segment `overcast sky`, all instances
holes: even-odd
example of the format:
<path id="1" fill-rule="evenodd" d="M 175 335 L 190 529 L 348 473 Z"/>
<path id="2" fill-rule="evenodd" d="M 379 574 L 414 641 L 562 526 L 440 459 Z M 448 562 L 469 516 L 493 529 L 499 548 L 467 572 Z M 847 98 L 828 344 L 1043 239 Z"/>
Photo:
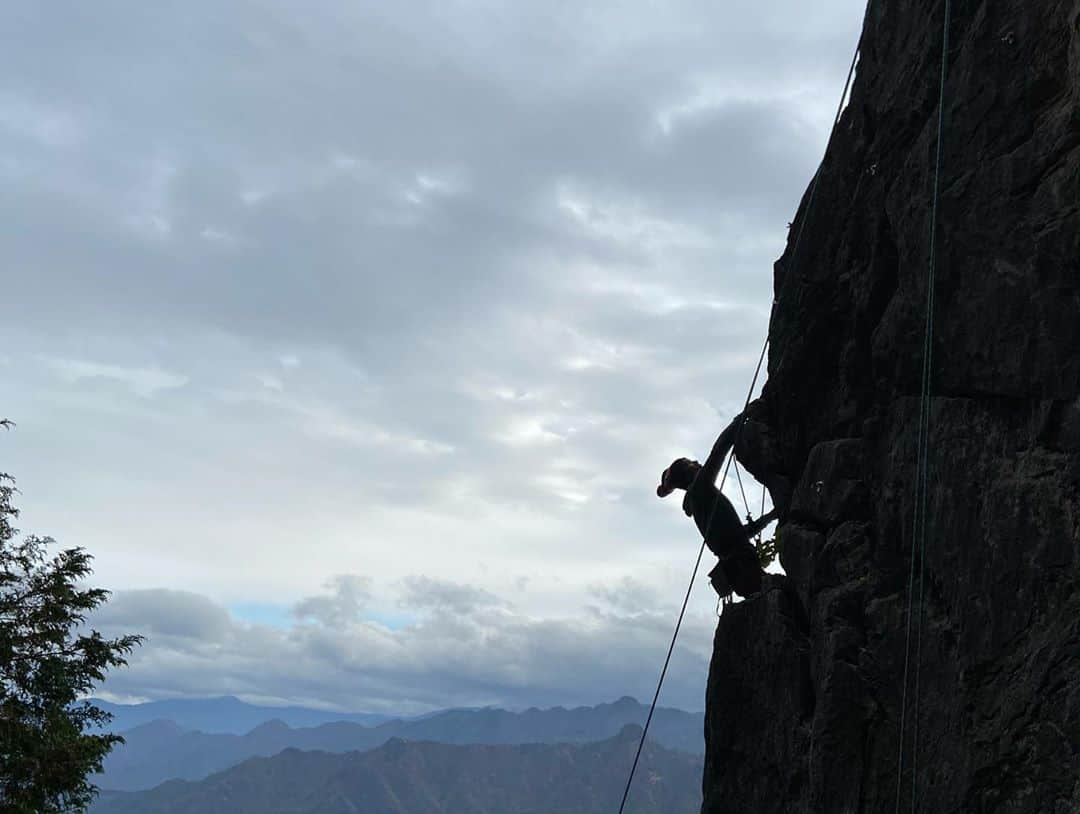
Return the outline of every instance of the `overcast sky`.
<path id="1" fill-rule="evenodd" d="M 7 6 L 0 90 L 0 249 L 5 267 L 0 345 L 0 413 L 19 425 L 0 439 L 0 467 L 19 479 L 23 529 L 91 549 L 98 583 L 116 592 L 98 624 L 151 637 L 129 667 L 106 685 L 116 699 L 233 693 L 254 699 L 394 712 L 473 704 L 576 704 L 650 695 L 699 541 L 676 500 L 655 499 L 657 475 L 677 455 L 700 457 L 742 402 L 767 325 L 772 268 L 798 200 L 819 159 L 860 26 L 863 0 L 556 2 L 549 0 L 273 0 L 58 3 L 19 0 Z M 702 576 L 663 701 L 701 709 L 716 600 Z"/>

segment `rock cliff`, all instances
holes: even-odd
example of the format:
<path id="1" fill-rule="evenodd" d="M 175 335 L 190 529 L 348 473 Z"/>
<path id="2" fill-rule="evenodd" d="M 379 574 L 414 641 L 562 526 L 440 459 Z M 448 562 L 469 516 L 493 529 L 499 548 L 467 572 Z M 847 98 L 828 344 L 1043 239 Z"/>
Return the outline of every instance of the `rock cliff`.
<path id="1" fill-rule="evenodd" d="M 923 333 L 940 76 L 943 0 L 870 0 L 853 94 L 823 164 L 813 207 L 801 206 L 792 236 L 806 223 L 797 258 L 791 244 L 776 266 L 768 385 L 752 409 L 738 453 L 756 475 L 792 498 L 777 538 L 795 591 L 776 591 L 726 610 L 718 626 L 707 694 L 704 812 L 730 814 L 782 812 L 892 812 L 899 792 L 901 810 L 928 812 L 1080 812 L 1080 3 L 1075 0 L 954 0 L 947 80 L 929 446 L 930 475 L 921 658 L 911 663 L 908 697 L 903 777 L 897 778 Z"/>

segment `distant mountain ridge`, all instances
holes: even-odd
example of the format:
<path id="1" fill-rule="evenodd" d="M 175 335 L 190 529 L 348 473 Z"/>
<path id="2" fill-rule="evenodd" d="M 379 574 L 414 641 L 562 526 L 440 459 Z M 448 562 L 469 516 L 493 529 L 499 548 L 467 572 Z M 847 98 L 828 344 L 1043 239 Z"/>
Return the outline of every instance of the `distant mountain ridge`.
<path id="1" fill-rule="evenodd" d="M 105 792 L 91 808 L 89 814 L 348 814 L 352 812 L 387 814 L 604 814 L 616 810 L 641 729 L 629 725 L 612 739 L 587 744 L 455 745 L 394 739 L 372 751 L 337 754 L 288 749 L 271 758 L 255 758 L 197 783 L 173 781 L 144 792 Z M 698 814 L 702 758 L 658 747 L 650 741 L 646 743 L 627 814 Z"/>
<path id="2" fill-rule="evenodd" d="M 231 696 L 209 698 L 160 700 L 137 704 L 118 704 L 98 699 L 91 699 L 97 706 L 114 716 L 108 730 L 120 732 L 159 720 L 172 721 L 183 729 L 196 730 L 212 734 L 244 734 L 268 720 L 279 719 L 291 727 L 313 727 L 332 722 L 349 721 L 371 727 L 391 720 L 400 720 L 406 717 L 369 713 L 348 713 L 293 706 L 281 707 L 253 705 Z"/>
<path id="3" fill-rule="evenodd" d="M 244 735 L 216 734 L 186 730 L 171 721 L 153 721 L 123 733 L 127 743 L 116 748 L 106 760 L 103 774 L 92 779 L 102 789 L 127 790 L 149 789 L 170 779 L 198 780 L 257 756 L 272 756 L 286 749 L 315 750 L 336 753 L 373 750 L 394 738 L 455 744 L 582 743 L 610 739 L 627 725 L 642 725 L 648 708 L 629 697 L 612 703 L 572 709 L 531 709 L 518 713 L 498 709 L 452 710 L 413 720 L 391 721 L 371 728 L 350 722 L 335 722 L 307 728 L 292 728 L 279 719 L 264 722 Z M 703 715 L 669 708 L 658 708 L 651 723 L 650 738 L 667 748 L 694 754 L 703 753 Z"/>

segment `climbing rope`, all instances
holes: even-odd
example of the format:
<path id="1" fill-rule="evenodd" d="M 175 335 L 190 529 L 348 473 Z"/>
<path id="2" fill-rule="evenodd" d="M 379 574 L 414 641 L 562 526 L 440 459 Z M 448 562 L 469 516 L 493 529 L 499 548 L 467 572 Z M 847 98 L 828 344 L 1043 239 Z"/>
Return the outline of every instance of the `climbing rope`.
<path id="1" fill-rule="evenodd" d="M 698 572 L 719 501 L 713 504 L 696 560 L 659 678 L 657 685 L 635 754 L 619 808 L 619 814 L 623 814 L 648 731 L 670 663 L 673 652 Z M 765 357 L 767 342 L 758 360 L 754 376 L 744 405 L 743 414 L 748 408 L 758 381 Z M 722 492 L 734 459 L 734 443 L 724 468 L 719 487 Z M 735 439 L 737 444 L 738 432 Z"/>
<path id="2" fill-rule="evenodd" d="M 764 516 L 765 512 L 766 504 L 766 488 L 764 484 L 762 484 L 761 497 L 761 505 L 760 509 L 759 516 Z"/>
<path id="3" fill-rule="evenodd" d="M 754 519 L 741 476 L 741 469 L 736 458 L 733 465 L 742 499 L 746 513 L 746 520 L 747 524 L 753 523 Z M 752 540 L 760 558 L 761 552 L 763 535 L 762 534 L 763 529 L 758 529 Z M 765 499 L 766 487 L 762 484 L 762 497 L 759 518 L 764 516 L 765 512 Z"/>
<path id="4" fill-rule="evenodd" d="M 898 739 L 897 789 L 895 811 L 899 814 L 901 803 L 908 682 L 911 658 L 911 636 L 913 617 L 917 615 L 913 696 L 914 700 L 911 769 L 911 812 L 917 812 L 917 784 L 922 636 L 924 617 L 926 532 L 929 479 L 929 443 L 931 382 L 937 257 L 937 233 L 944 151 L 945 123 L 945 100 L 951 21 L 951 0 L 945 0 L 938 113 L 938 129 L 930 224 L 928 282 L 917 444 L 916 489 L 907 598 L 907 613 L 903 683 Z M 918 553 L 918 599 L 914 609 L 912 604 L 914 593 L 916 570 L 916 553 Z"/>
<path id="5" fill-rule="evenodd" d="M 618 810 L 619 814 L 623 814 L 643 748 L 669 666 L 701 562 L 719 501 L 715 501 L 710 514 L 685 595 L 639 741 Z M 826 144 L 824 156 L 827 157 L 849 93 L 860 53 L 862 40 L 860 36 L 847 76 L 834 121 Z M 803 234 L 811 213 L 821 174 L 820 165 L 812 180 L 804 212 L 792 251 L 792 265 L 798 257 Z M 746 412 L 752 399 L 770 344 L 767 332 L 742 412 Z M 741 434 L 741 424 L 722 474 L 719 487 L 722 494 Z M 772 318 L 770 313 L 770 328 Z"/>
<path id="6" fill-rule="evenodd" d="M 752 515 L 750 509 L 748 500 L 741 476 L 741 471 L 737 461 L 734 462 L 734 469 L 739 489 L 748 518 L 752 519 Z"/>

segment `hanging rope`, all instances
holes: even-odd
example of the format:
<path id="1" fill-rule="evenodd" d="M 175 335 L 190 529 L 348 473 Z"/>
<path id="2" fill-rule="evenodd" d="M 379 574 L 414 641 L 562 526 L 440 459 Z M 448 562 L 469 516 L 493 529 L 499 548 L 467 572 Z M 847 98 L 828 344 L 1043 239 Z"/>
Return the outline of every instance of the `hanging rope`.
<path id="1" fill-rule="evenodd" d="M 929 440 L 937 254 L 937 233 L 945 133 L 945 101 L 951 21 L 951 0 L 945 0 L 938 113 L 938 128 L 930 225 L 928 282 L 917 444 L 916 489 L 908 588 L 903 683 L 898 739 L 897 789 L 895 811 L 899 814 L 901 802 L 908 681 L 911 657 L 911 635 L 913 616 L 917 617 L 916 630 L 913 726 L 911 769 L 911 812 L 917 812 L 917 783 L 922 635 L 924 616 L 926 533 L 929 483 Z M 912 603 L 916 576 L 916 553 L 918 553 L 918 597 L 914 608 Z"/>
<path id="2" fill-rule="evenodd" d="M 706 527 L 706 533 L 703 537 L 666 656 L 662 668 L 657 685 L 635 754 L 619 808 L 619 814 L 623 814 L 650 724 L 654 714 L 678 636 L 698 572 L 719 501 L 718 499 L 713 505 Z M 759 358 L 743 410 L 745 412 L 753 396 L 765 357 L 767 342 Z M 722 491 L 734 458 L 734 444 L 725 464 L 719 487 Z"/>
<path id="3" fill-rule="evenodd" d="M 619 814 L 623 814 L 647 735 L 658 701 L 701 562 L 718 504 L 718 500 L 711 511 L 686 592 L 643 728 L 618 810 Z M 860 53 L 862 40 L 861 36 L 854 53 L 834 120 L 825 148 L 825 157 L 827 157 L 849 93 Z M 811 212 L 821 174 L 820 166 L 812 180 L 804 212 L 792 251 L 792 264 L 798 257 L 803 233 Z M 753 397 L 770 343 L 767 332 L 742 412 L 746 412 Z M 719 490 L 723 492 L 741 432 L 741 426 L 728 458 L 720 481 Z M 864 27 L 866 14 L 864 10 Z"/>
<path id="4" fill-rule="evenodd" d="M 752 519 L 752 514 L 750 509 L 748 500 L 741 476 L 741 471 L 737 461 L 734 462 L 734 469 L 738 485 L 747 515 L 747 519 Z"/>

